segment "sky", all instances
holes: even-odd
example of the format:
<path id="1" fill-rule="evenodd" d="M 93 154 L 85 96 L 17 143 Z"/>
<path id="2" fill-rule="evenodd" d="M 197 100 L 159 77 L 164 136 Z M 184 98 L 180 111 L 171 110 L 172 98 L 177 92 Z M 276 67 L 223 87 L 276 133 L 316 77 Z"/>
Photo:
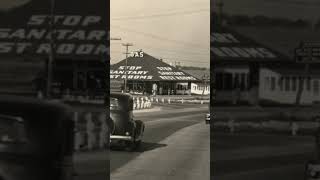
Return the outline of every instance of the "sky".
<path id="1" fill-rule="evenodd" d="M 134 45 L 129 47 L 129 52 L 139 50 L 141 50 L 150 55 L 163 60 L 168 63 L 176 63 L 180 62 L 180 65 L 186 66 L 209 67 L 210 61 L 210 0 L 121 0 L 111 0 L 110 3 L 111 10 L 110 33 L 111 38 L 121 38 L 121 40 L 111 40 L 111 65 L 125 59 L 125 53 L 126 48 L 121 44 L 126 43 L 131 43 Z"/>
<path id="2" fill-rule="evenodd" d="M 258 15 L 263 15 L 271 17 L 279 17 L 291 19 L 307 19 L 312 21 L 316 20 L 320 18 L 319 12 L 320 8 L 320 0 L 223 0 L 224 6 L 224 12 L 231 14 L 235 14 Z M 215 6 L 215 3 L 210 5 Z M 215 0 L 217 2 L 222 0 Z"/>
<path id="3" fill-rule="evenodd" d="M 32 0 L 0 0 L 0 11 L 5 11 L 10 10 L 16 7 L 18 7 L 27 3 L 31 1 Z"/>

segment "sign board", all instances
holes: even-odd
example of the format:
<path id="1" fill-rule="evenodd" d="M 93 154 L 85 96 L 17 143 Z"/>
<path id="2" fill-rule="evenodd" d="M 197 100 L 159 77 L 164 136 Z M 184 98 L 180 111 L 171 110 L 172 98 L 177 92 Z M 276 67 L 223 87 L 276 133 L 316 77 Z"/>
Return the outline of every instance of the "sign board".
<path id="1" fill-rule="evenodd" d="M 256 43 L 245 40 L 232 33 L 226 32 L 215 32 L 211 34 L 211 52 L 212 52 L 214 56 L 222 58 L 245 58 L 250 59 L 254 58 L 267 59 L 273 59 L 277 58 L 277 55 L 268 49 L 257 44 Z"/>
<path id="2" fill-rule="evenodd" d="M 174 66 L 171 66 L 163 61 L 151 56 L 145 52 L 142 52 L 141 50 L 136 52 L 134 56 L 128 57 L 128 60 L 123 60 L 111 66 L 110 71 L 110 79 L 123 80 L 127 78 L 127 80 L 144 81 L 180 81 L 186 82 L 195 81 L 199 81 L 198 79 Z"/>
<path id="3" fill-rule="evenodd" d="M 155 80 L 172 81 L 193 81 L 198 80 L 192 76 L 187 74 L 182 71 L 175 71 L 172 67 L 168 66 L 160 67 L 156 67 L 157 73 L 152 73 L 149 68 L 149 70 L 142 66 L 127 66 L 127 70 L 124 66 L 119 66 L 119 68 L 114 70 L 110 69 L 110 79 L 125 79 L 127 73 L 127 79 L 130 80 L 146 80 L 153 81 L 151 80 L 157 81 Z"/>
<path id="4" fill-rule="evenodd" d="M 295 58 L 296 62 L 305 63 L 319 63 L 320 61 L 320 42 L 302 42 L 299 47 L 295 49 Z"/>
<path id="5" fill-rule="evenodd" d="M 319 162 L 311 162 L 311 161 L 306 164 L 305 174 L 306 180 L 320 180 L 320 166 Z"/>
<path id="6" fill-rule="evenodd" d="M 50 51 L 51 44 L 53 44 L 55 56 L 60 57 L 85 58 L 97 58 L 106 57 L 109 52 L 109 32 L 108 28 L 109 24 L 108 1 L 100 0 L 70 0 L 66 1 L 60 0 L 24 0 L 18 1 L 6 0 L 2 0 L 2 9 L 0 9 L 0 18 L 1 22 L 0 29 L 0 55 L 15 56 L 40 56 L 47 57 Z"/>

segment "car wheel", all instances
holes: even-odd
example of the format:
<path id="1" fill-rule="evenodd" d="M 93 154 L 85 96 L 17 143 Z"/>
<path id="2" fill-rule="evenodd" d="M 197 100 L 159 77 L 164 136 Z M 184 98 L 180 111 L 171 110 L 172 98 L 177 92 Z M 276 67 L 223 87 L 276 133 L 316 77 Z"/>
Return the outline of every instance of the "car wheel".
<path id="1" fill-rule="evenodd" d="M 141 148 L 142 141 L 140 140 L 139 140 L 135 142 L 135 148 L 137 149 Z"/>
<path id="2" fill-rule="evenodd" d="M 125 149 L 128 151 L 134 151 L 136 148 L 136 139 L 135 134 L 132 134 L 133 139 L 131 141 L 127 141 L 125 145 Z"/>

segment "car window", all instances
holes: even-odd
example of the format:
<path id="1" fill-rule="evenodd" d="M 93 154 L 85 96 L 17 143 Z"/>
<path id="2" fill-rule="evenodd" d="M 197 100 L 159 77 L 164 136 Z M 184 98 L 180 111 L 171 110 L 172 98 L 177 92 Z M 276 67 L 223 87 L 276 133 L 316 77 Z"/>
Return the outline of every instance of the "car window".
<path id="1" fill-rule="evenodd" d="M 119 100 L 116 98 L 110 98 L 110 110 L 120 110 Z"/>
<path id="2" fill-rule="evenodd" d="M 13 117 L 0 115 L 0 144 L 11 143 L 23 143 L 27 142 L 27 138 L 25 126 L 23 119 L 19 117 Z"/>

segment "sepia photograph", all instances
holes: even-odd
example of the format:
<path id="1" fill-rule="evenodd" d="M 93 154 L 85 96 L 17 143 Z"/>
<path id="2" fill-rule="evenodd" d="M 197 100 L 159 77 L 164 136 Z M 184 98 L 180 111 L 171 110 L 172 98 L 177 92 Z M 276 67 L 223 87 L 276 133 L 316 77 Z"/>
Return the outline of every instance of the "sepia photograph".
<path id="1" fill-rule="evenodd" d="M 164 180 L 193 180 L 197 179 L 206 180 L 210 179 L 210 125 L 206 120 L 209 116 L 210 84 L 210 0 L 177 0 L 173 1 L 165 0 L 161 1 L 139 0 L 130 1 L 120 0 L 111 0 L 110 33 L 110 148 L 110 179 L 115 180 Z"/>
<path id="2" fill-rule="evenodd" d="M 7 180 L 90 180 L 104 180 L 109 179 L 109 147 L 108 104 L 109 82 L 107 74 L 109 70 L 109 31 L 110 11 L 109 2 L 98 0 L 70 0 L 66 1 L 58 0 L 1 0 L 0 5 L 0 110 L 0 179 Z"/>
<path id="3" fill-rule="evenodd" d="M 319 56 L 320 44 L 319 28 L 320 22 L 318 14 L 320 7 L 319 2 L 312 0 L 280 0 L 276 1 L 254 0 L 237 1 L 233 0 L 217 0 L 211 2 L 211 87 L 213 92 L 211 102 L 211 179 L 228 180 L 245 180 L 249 179 L 270 180 L 284 180 L 319 179 L 320 175 L 319 147 L 320 117 L 319 104 L 320 60 Z"/>

